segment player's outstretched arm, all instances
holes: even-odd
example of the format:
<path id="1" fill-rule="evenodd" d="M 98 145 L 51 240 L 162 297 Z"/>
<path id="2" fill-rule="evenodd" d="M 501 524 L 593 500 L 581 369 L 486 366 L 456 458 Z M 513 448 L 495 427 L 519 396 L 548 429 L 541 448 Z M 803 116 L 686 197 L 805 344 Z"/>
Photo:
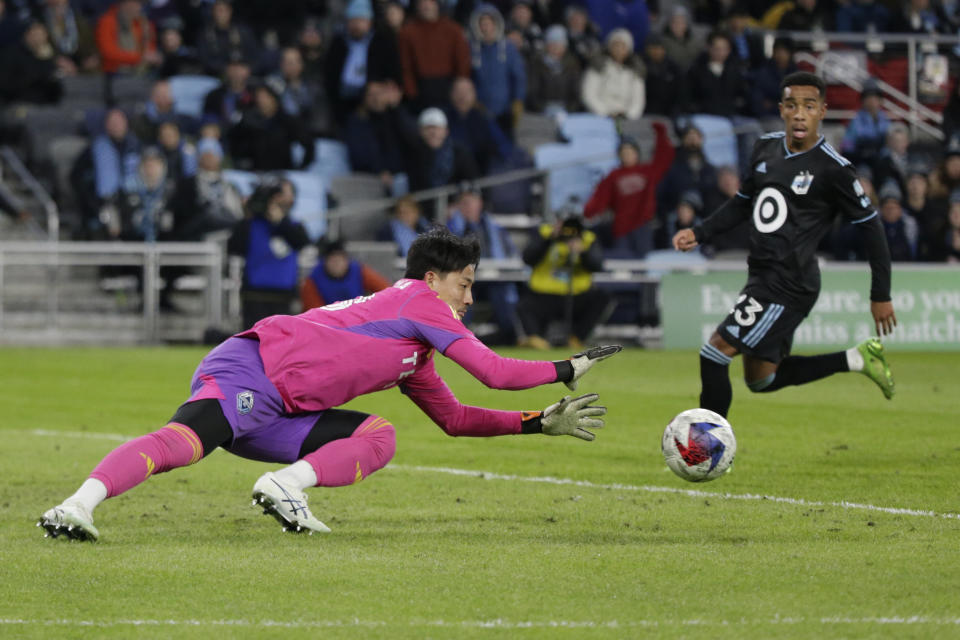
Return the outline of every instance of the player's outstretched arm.
<path id="1" fill-rule="evenodd" d="M 473 336 L 456 339 L 443 354 L 457 363 L 488 387 L 496 389 L 513 390 L 526 389 L 555 382 L 564 382 L 574 390 L 577 381 L 597 362 L 608 357 L 621 350 L 619 344 L 595 348 L 560 361 L 523 360 L 503 357 L 490 349 Z"/>
<path id="2" fill-rule="evenodd" d="M 504 411 L 471 406 L 461 404 L 437 373 L 431 357 L 428 363 L 404 381 L 399 388 L 446 433 L 451 436 L 486 437 L 523 434 L 544 433 L 548 435 L 571 435 L 587 440 L 594 440 L 594 434 L 586 430 L 603 427 L 603 421 L 598 418 L 606 413 L 606 407 L 590 406 L 597 398 L 597 394 L 588 394 L 572 400 L 569 396 L 542 411 Z"/>
<path id="3" fill-rule="evenodd" d="M 572 391 L 576 390 L 578 384 L 578 380 L 584 375 L 597 363 L 614 355 L 622 350 L 622 345 L 605 345 L 594 347 L 586 351 L 576 354 L 569 359 L 573 370 L 572 376 L 569 380 L 565 381 L 566 386 Z"/>

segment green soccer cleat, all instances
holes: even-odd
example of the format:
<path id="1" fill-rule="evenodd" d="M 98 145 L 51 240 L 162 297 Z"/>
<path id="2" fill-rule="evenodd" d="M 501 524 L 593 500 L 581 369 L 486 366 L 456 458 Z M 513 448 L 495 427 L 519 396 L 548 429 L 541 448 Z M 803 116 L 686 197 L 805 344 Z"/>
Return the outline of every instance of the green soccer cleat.
<path id="1" fill-rule="evenodd" d="M 99 532 L 93 524 L 93 518 L 81 504 L 65 503 L 46 511 L 36 525 L 46 530 L 45 537 L 56 538 L 61 535 L 67 538 L 83 541 L 96 542 L 99 537 Z"/>
<path id="2" fill-rule="evenodd" d="M 862 342 L 856 347 L 863 359 L 864 365 L 862 372 L 877 384 L 887 399 L 891 399 L 895 392 L 895 385 L 890 367 L 885 360 L 883 343 L 875 336 Z"/>

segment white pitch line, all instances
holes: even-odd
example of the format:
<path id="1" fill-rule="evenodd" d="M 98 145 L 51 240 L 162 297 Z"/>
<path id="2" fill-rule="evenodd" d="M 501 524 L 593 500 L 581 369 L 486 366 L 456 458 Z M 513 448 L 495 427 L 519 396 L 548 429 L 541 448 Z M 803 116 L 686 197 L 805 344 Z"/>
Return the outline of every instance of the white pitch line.
<path id="1" fill-rule="evenodd" d="M 684 619 L 609 621 L 572 620 L 544 621 L 513 621 L 501 619 L 452 621 L 438 620 L 415 620 L 405 623 L 365 620 L 357 618 L 341 620 L 293 621 L 231 619 L 212 620 L 136 619 L 98 620 L 0 618 L 0 626 L 60 626 L 101 628 L 122 626 L 145 627 L 218 627 L 311 629 L 324 628 L 395 628 L 400 627 L 419 628 L 530 629 L 555 628 L 606 628 L 610 629 L 652 627 L 702 626 L 749 627 L 763 625 L 914 625 L 959 626 L 959 617 L 891 616 L 847 617 L 843 616 L 811 618 L 797 617 L 783 617 L 777 615 L 771 618 L 729 620 L 697 619 Z"/>
<path id="2" fill-rule="evenodd" d="M 395 464 L 390 464 L 385 468 L 405 471 L 428 472 L 479 478 L 489 480 L 501 480 L 575 486 L 589 488 L 625 491 L 678 494 L 693 497 L 701 497 L 717 499 L 766 501 L 811 507 L 837 507 L 845 509 L 856 509 L 881 512 L 889 514 L 954 519 L 960 519 L 960 513 L 940 513 L 930 510 L 885 507 L 867 504 L 854 503 L 846 501 L 832 502 L 812 501 L 803 499 L 757 494 L 738 494 L 710 492 L 699 490 L 647 485 L 603 484 L 566 478 L 518 476 L 485 471 L 467 470 L 463 469 Z"/>
<path id="3" fill-rule="evenodd" d="M 567 478 L 522 476 L 483 471 L 453 468 L 397 464 L 391 463 L 385 469 L 392 470 L 445 474 L 486 479 L 574 486 L 587 488 L 650 493 L 666 493 L 721 500 L 764 501 L 807 507 L 831 507 L 878 512 L 887 514 L 960 520 L 960 513 L 942 513 L 929 510 L 889 507 L 843 501 L 827 502 L 759 494 L 738 494 L 649 485 L 605 484 Z M 98 432 L 77 432 L 34 429 L 30 430 L 7 430 L 6 433 L 22 433 L 38 436 L 84 438 L 126 442 L 133 438 L 127 435 Z"/>

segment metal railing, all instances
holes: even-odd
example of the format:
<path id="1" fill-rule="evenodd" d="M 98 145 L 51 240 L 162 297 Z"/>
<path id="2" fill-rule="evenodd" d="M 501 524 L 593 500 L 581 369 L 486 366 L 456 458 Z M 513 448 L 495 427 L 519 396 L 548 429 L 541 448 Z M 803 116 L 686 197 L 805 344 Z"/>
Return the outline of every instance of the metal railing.
<path id="1" fill-rule="evenodd" d="M 156 342 L 160 339 L 158 329 L 159 295 L 162 276 L 161 268 L 166 266 L 196 268 L 204 271 L 206 286 L 203 291 L 206 302 L 204 319 L 207 325 L 218 326 L 223 320 L 225 285 L 223 270 L 225 260 L 223 246 L 213 243 L 159 243 L 153 244 L 129 242 L 0 242 L 0 330 L 5 329 L 7 297 L 16 284 L 9 281 L 8 271 L 36 267 L 43 271 L 42 282 L 28 284 L 32 296 L 44 312 L 45 321 L 38 324 L 38 329 L 58 327 L 66 298 L 71 294 L 66 288 L 74 284 L 63 276 L 75 267 L 134 267 L 142 270 L 142 336 L 145 341 Z M 43 288 L 40 292 L 36 291 L 42 283 Z"/>
<path id="2" fill-rule="evenodd" d="M 921 53 L 937 53 L 940 46 L 957 47 L 960 43 L 958 36 L 882 33 L 799 32 L 791 31 L 775 33 L 789 36 L 797 42 L 808 42 L 814 52 L 823 53 L 830 49 L 831 42 L 861 47 L 870 54 L 880 54 L 892 46 L 904 46 L 907 60 L 907 94 L 877 78 L 881 91 L 903 104 L 905 108 L 890 99 L 884 100 L 884 107 L 910 124 L 914 136 L 918 129 L 938 140 L 943 140 L 942 131 L 928 123 L 942 124 L 942 115 L 920 102 L 918 92 L 918 62 Z M 830 64 L 837 63 L 844 66 L 843 71 L 858 76 L 859 82 L 847 83 L 853 89 L 862 90 L 862 82 L 870 76 L 865 70 L 845 63 L 833 57 Z M 820 72 L 823 68 L 821 57 L 805 52 L 797 52 L 794 59 L 810 64 Z M 835 111 L 834 117 L 847 115 Z"/>
<path id="3" fill-rule="evenodd" d="M 56 203 L 46 190 L 26 167 L 15 152 L 9 146 L 0 147 L 0 155 L 5 163 L 6 167 L 10 169 L 31 193 L 34 198 L 39 202 L 44 211 L 46 218 L 46 232 L 50 241 L 57 241 L 59 237 L 59 210 Z"/>

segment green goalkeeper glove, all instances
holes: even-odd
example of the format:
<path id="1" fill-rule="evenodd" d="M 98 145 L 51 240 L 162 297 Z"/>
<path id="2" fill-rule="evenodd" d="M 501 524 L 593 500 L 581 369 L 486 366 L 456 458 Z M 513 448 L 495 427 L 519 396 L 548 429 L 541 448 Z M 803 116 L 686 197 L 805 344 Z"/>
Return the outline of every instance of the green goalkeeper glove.
<path id="1" fill-rule="evenodd" d="M 589 393 L 576 398 L 566 396 L 558 402 L 547 407 L 541 415 L 541 427 L 543 433 L 551 436 L 564 435 L 570 435 L 589 441 L 595 440 L 595 435 L 586 429 L 596 429 L 604 427 L 604 421 L 597 416 L 603 416 L 607 411 L 607 407 L 590 405 L 598 399 L 598 395 L 594 393 Z"/>
<path id="2" fill-rule="evenodd" d="M 578 380 L 595 364 L 600 361 L 610 357 L 622 350 L 622 345 L 605 345 L 592 348 L 588 350 L 574 355 L 569 360 L 573 368 L 573 374 L 572 379 L 564 383 L 572 391 L 576 391 Z"/>

